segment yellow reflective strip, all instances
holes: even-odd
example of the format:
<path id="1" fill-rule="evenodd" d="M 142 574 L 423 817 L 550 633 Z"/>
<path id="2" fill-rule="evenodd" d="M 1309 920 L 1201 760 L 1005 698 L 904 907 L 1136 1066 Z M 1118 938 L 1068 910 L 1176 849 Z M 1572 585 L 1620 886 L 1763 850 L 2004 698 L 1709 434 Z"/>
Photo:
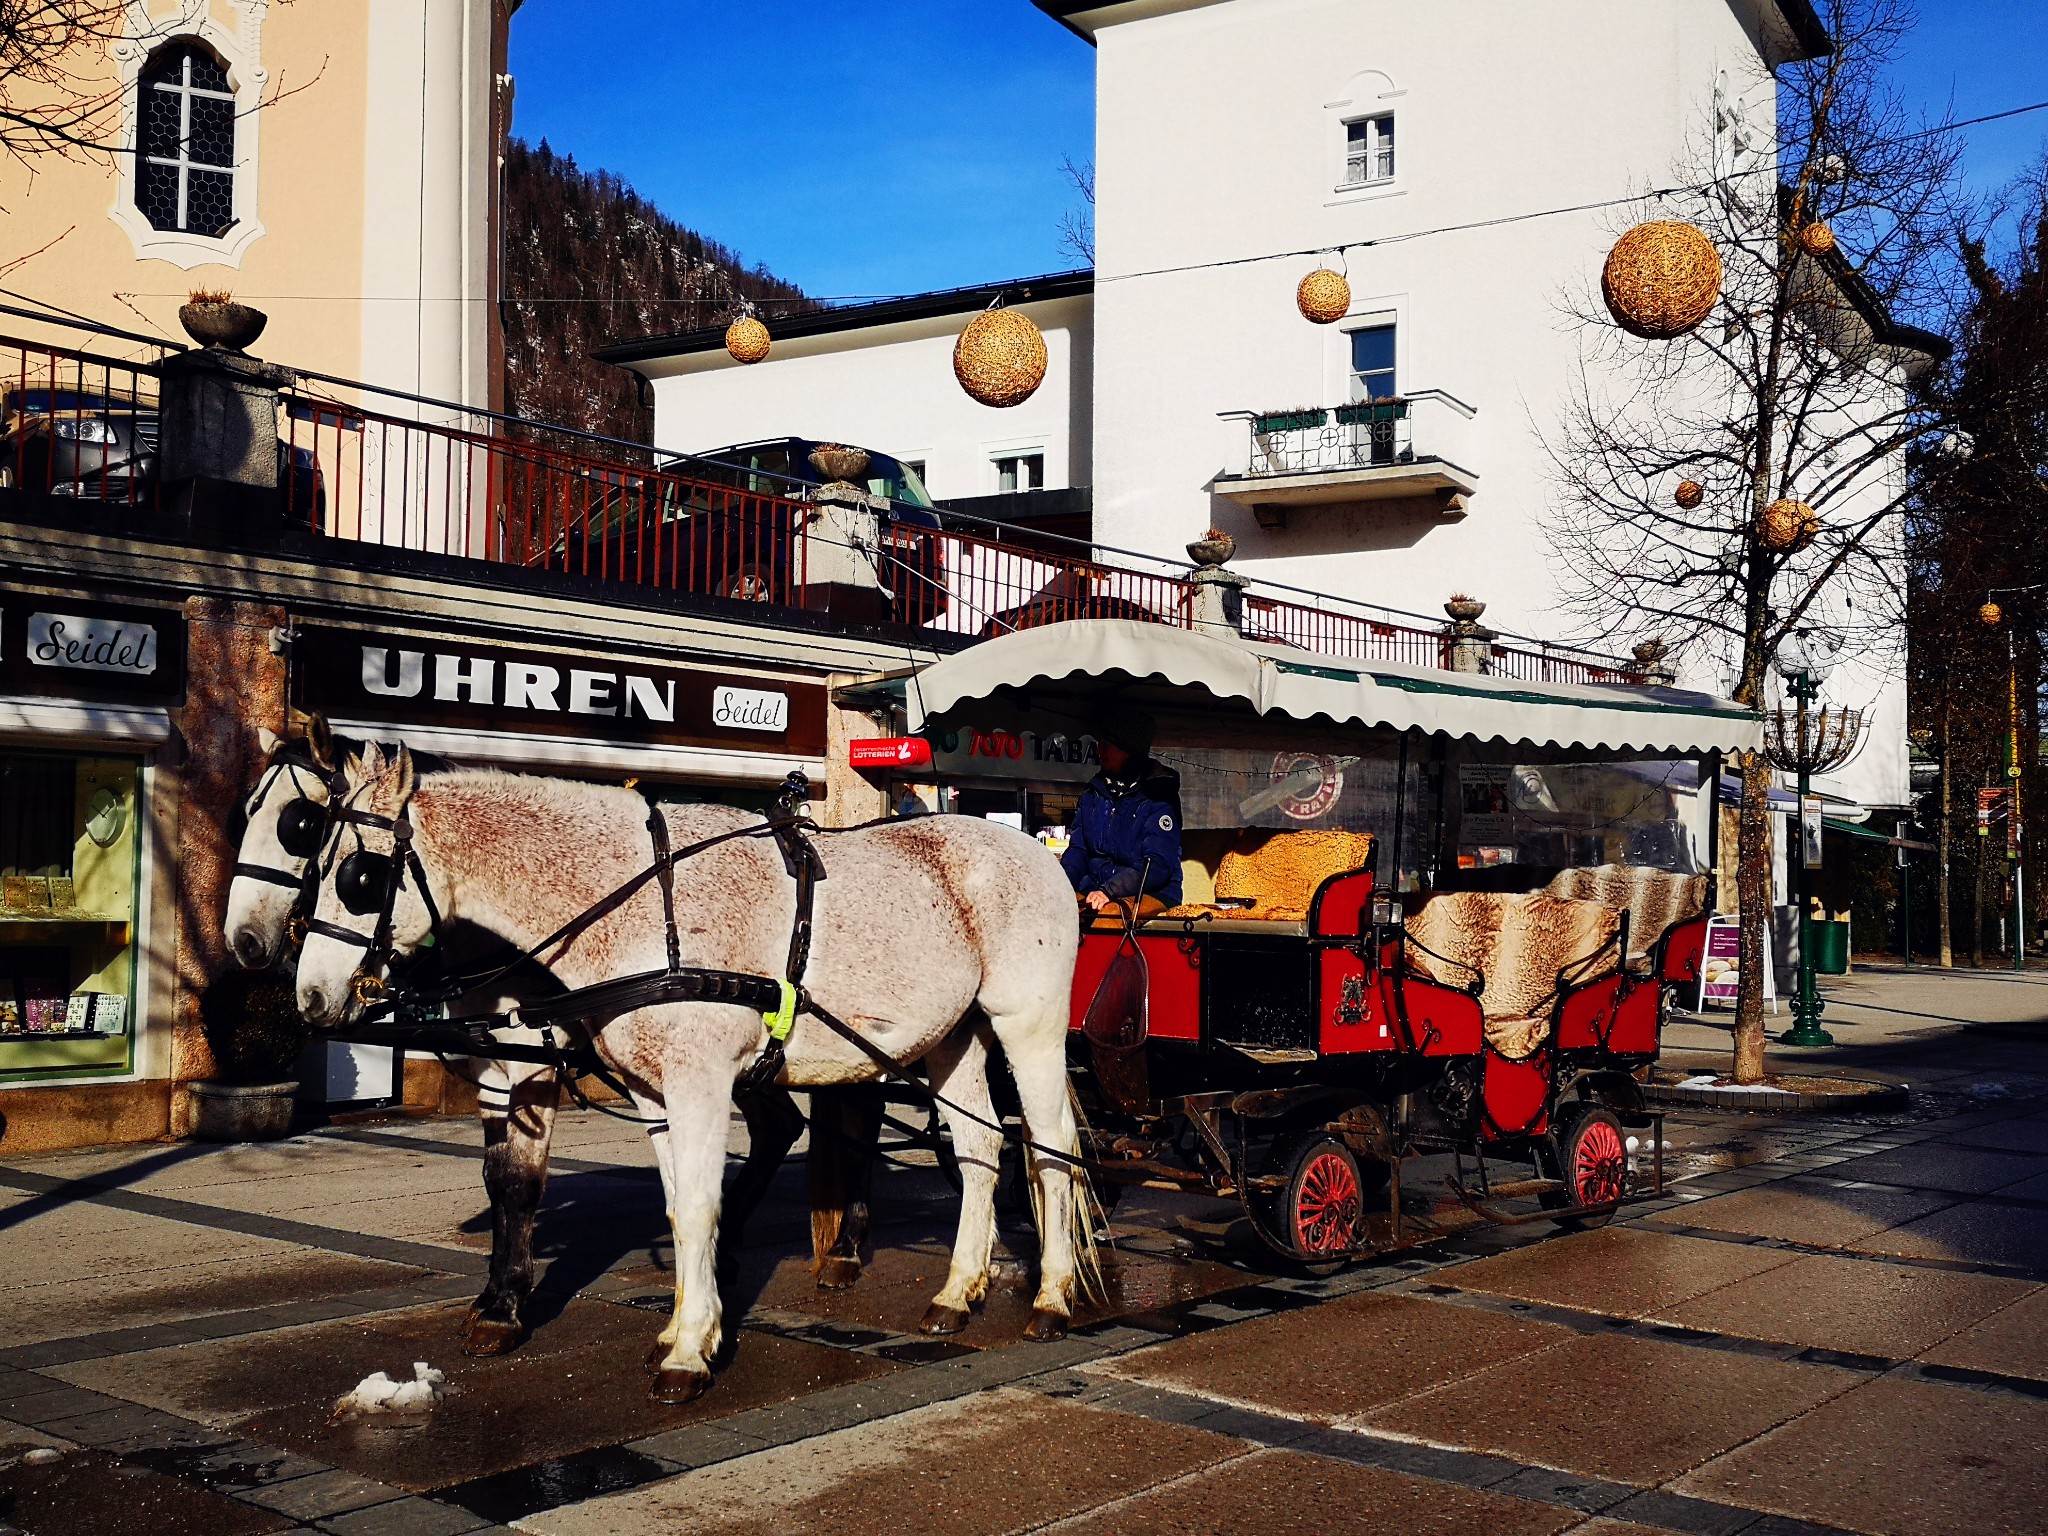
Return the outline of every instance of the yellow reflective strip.
<path id="1" fill-rule="evenodd" d="M 771 1038 L 779 1042 L 785 1042 L 793 1026 L 797 1002 L 797 990 L 793 982 L 783 979 L 778 982 L 780 990 L 780 1000 L 776 1009 L 763 1015 L 763 1022 Z"/>

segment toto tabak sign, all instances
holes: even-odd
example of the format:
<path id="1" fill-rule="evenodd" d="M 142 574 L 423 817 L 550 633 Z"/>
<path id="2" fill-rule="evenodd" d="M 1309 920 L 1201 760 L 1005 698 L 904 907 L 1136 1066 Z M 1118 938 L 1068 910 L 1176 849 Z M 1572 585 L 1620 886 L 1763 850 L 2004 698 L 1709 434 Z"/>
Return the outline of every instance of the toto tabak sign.
<path id="1" fill-rule="evenodd" d="M 825 749 L 826 690 L 820 685 L 667 667 L 633 658 L 507 648 L 449 639 L 356 629 L 309 627 L 300 630 L 294 645 L 294 694 L 299 706 L 341 720 L 700 746 L 817 756 Z"/>

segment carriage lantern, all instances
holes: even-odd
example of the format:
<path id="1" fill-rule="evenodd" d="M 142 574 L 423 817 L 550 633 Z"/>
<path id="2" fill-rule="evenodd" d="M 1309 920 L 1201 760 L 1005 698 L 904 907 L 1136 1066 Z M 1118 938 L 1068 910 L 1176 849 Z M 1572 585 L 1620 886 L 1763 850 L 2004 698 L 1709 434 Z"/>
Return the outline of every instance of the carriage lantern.
<path id="1" fill-rule="evenodd" d="M 1704 500 L 1704 488 L 1699 482 L 1689 479 L 1680 482 L 1674 492 L 1674 500 L 1678 507 L 1688 511 L 1698 508 Z"/>
<path id="2" fill-rule="evenodd" d="M 765 359 L 770 354 L 771 338 L 766 326 L 756 317 L 750 313 L 741 316 L 728 327 L 724 337 L 726 350 L 737 361 L 743 364 L 753 364 Z"/>
<path id="3" fill-rule="evenodd" d="M 998 408 L 1014 407 L 1031 397 L 1045 376 L 1048 358 L 1044 337 L 1034 322 L 1016 311 L 999 307 L 986 310 L 970 322 L 957 340 L 953 360 L 955 375 L 966 393 L 982 404 Z"/>
<path id="4" fill-rule="evenodd" d="M 1624 233 L 1609 253 L 1602 273 L 1602 292 L 1609 311 L 1622 328 L 1645 339 L 1670 340 L 1691 332 L 1709 315 L 1720 295 L 1723 272 L 1721 260 L 1710 239 L 1693 224 L 1671 221 L 1654 221 L 1641 224 Z"/>
<path id="5" fill-rule="evenodd" d="M 1296 300 L 1298 309 L 1304 318 L 1315 324 L 1326 325 L 1341 320 L 1349 312 L 1352 296 L 1347 278 L 1341 273 L 1328 268 L 1319 268 L 1304 277 L 1297 287 Z"/>

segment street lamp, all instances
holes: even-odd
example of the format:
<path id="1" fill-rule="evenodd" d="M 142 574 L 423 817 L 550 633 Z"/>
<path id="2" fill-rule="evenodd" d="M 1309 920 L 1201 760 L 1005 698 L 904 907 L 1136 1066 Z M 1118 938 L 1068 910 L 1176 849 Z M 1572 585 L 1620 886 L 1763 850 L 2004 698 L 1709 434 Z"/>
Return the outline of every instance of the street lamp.
<path id="1" fill-rule="evenodd" d="M 1796 773 L 1801 825 L 1801 855 L 1795 869 L 1799 924 L 1799 984 L 1793 1007 L 1793 1027 L 1779 1037 L 1782 1044 L 1810 1047 L 1831 1046 L 1833 1038 L 1819 1023 L 1824 1007 L 1816 985 L 1811 942 L 1810 868 L 1819 861 L 1806 856 L 1804 823 L 1811 775 L 1840 767 L 1853 754 L 1862 730 L 1861 712 L 1824 707 L 1816 713 L 1809 708 L 1818 695 L 1820 684 L 1839 652 L 1839 642 L 1829 643 L 1805 631 L 1793 631 L 1781 639 L 1774 661 L 1796 703 L 1790 713 L 1781 705 L 1767 718 L 1767 753 L 1774 765 Z"/>
<path id="2" fill-rule="evenodd" d="M 2009 780 L 2009 855 L 2014 865 L 2014 935 L 2011 954 L 2011 969 L 2022 970 L 2025 959 L 2024 858 L 2024 823 L 2022 809 L 2021 719 L 2017 687 L 2016 626 L 2008 623 L 1997 597 L 2035 593 L 2043 589 L 2038 585 L 1988 590 L 1978 617 L 1990 628 L 2004 627 L 2008 644 L 2009 690 L 2009 730 L 2006 774 Z"/>

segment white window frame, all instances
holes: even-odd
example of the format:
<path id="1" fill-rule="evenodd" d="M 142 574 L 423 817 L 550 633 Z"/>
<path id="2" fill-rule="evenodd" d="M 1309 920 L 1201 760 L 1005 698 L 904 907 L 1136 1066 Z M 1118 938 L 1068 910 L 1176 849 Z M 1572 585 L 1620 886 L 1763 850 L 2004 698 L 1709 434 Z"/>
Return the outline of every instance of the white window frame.
<path id="1" fill-rule="evenodd" d="M 1336 404 L 1353 403 L 1354 378 L 1351 366 L 1352 335 L 1357 331 L 1392 325 L 1395 332 L 1395 380 L 1397 389 L 1414 387 L 1411 361 L 1415 350 L 1407 294 L 1362 298 L 1355 303 L 1354 311 L 1329 329 L 1327 386 L 1326 398 Z"/>
<path id="2" fill-rule="evenodd" d="M 248 248 L 266 232 L 258 214 L 260 104 L 269 76 L 262 63 L 261 34 L 269 0 L 220 0 L 213 9 L 182 2 L 174 14 L 153 19 L 147 0 L 128 0 L 126 35 L 110 47 L 123 99 L 123 152 L 116 155 L 117 183 L 109 218 L 129 235 L 139 259 L 161 259 L 187 270 L 212 263 L 238 269 Z M 219 237 L 155 228 L 138 205 L 136 165 L 140 139 L 140 75 L 150 56 L 159 48 L 189 38 L 211 49 L 226 67 L 236 111 L 232 204 L 234 221 Z M 236 24 L 232 30 L 214 17 L 214 8 L 232 13 Z"/>
<path id="3" fill-rule="evenodd" d="M 1344 176 L 1339 191 L 1388 186 L 1397 181 L 1399 169 L 1398 140 L 1395 130 L 1396 114 L 1387 110 L 1345 120 L 1346 146 Z M 1363 174 L 1353 175 L 1355 158 L 1351 151 L 1354 132 L 1361 128 L 1365 130 L 1365 149 L 1363 157 Z M 1384 175 L 1377 173 L 1377 164 L 1383 157 L 1388 164 Z"/>
<path id="4" fill-rule="evenodd" d="M 988 454 L 991 494 L 1022 494 L 1027 488 L 1020 487 L 1017 491 L 1005 492 L 1002 486 L 1002 461 L 1036 457 L 1039 461 L 1039 485 L 1028 489 L 1045 489 L 1048 481 L 1049 455 L 1043 443 L 989 449 Z"/>
<path id="5" fill-rule="evenodd" d="M 1340 206 L 1355 202 L 1404 194 L 1409 181 L 1405 171 L 1413 144 L 1408 113 L 1399 105 L 1408 93 L 1382 71 L 1364 70 L 1351 78 L 1338 98 L 1324 103 L 1325 147 L 1332 191 L 1324 206 Z M 1394 159 L 1391 176 L 1360 181 L 1350 181 L 1349 133 L 1353 125 L 1383 118 L 1393 125 Z"/>

